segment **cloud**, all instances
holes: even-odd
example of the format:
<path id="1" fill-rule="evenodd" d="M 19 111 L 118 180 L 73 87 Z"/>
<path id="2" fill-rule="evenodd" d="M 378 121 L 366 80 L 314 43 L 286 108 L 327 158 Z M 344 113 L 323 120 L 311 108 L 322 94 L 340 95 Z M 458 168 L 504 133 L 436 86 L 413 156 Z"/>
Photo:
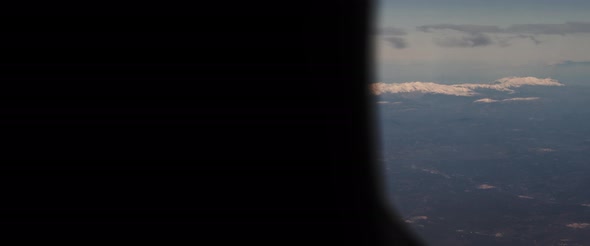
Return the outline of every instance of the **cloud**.
<path id="1" fill-rule="evenodd" d="M 514 77 L 505 77 L 498 80 L 497 81 L 501 85 L 507 87 L 520 87 L 525 85 L 548 86 L 564 86 L 563 84 L 556 80 L 555 79 L 547 78 L 542 79 L 534 77 L 516 77 L 512 76 Z"/>
<path id="2" fill-rule="evenodd" d="M 452 85 L 447 85 L 430 82 L 414 82 L 396 83 L 388 84 L 380 82 L 371 85 L 372 92 L 377 95 L 385 93 L 410 93 L 415 92 L 431 94 L 440 94 L 460 96 L 473 96 L 477 94 L 473 90 L 466 88 L 457 87 Z"/>
<path id="3" fill-rule="evenodd" d="M 460 37 L 440 39 L 434 40 L 437 45 L 445 47 L 471 47 L 486 46 L 494 44 L 498 44 L 501 46 L 506 46 L 510 45 L 510 40 L 517 39 L 530 39 L 534 44 L 538 45 L 542 42 L 538 39 L 537 35 L 568 35 L 590 33 L 590 22 L 566 22 L 561 24 L 515 24 L 504 28 L 492 25 L 466 25 L 444 24 L 427 25 L 419 26 L 416 29 L 423 32 L 431 33 L 439 31 L 454 31 L 464 34 Z M 494 37 L 489 36 L 489 34 L 494 34 Z"/>
<path id="4" fill-rule="evenodd" d="M 494 100 L 489 98 L 484 98 L 482 99 L 476 100 L 473 102 L 478 103 L 489 103 L 498 102 L 498 100 Z"/>
<path id="5" fill-rule="evenodd" d="M 539 34 L 550 35 L 563 35 L 583 33 L 590 33 L 590 22 L 566 22 L 562 24 L 518 24 L 512 25 L 505 29 L 505 32 L 514 33 Z"/>
<path id="6" fill-rule="evenodd" d="M 533 35 L 530 35 L 520 34 L 516 37 L 520 38 L 529 39 L 536 45 L 538 45 L 542 43 L 538 38 Z"/>
<path id="7" fill-rule="evenodd" d="M 529 101 L 541 99 L 538 97 L 527 97 L 525 98 L 511 98 L 500 100 L 496 100 L 488 98 L 485 98 L 473 101 L 476 103 L 488 103 L 501 102 L 520 101 Z"/>
<path id="8" fill-rule="evenodd" d="M 485 184 L 481 184 L 483 185 L 480 185 L 476 188 L 479 189 L 492 189 L 497 187 L 491 185 Z"/>
<path id="9" fill-rule="evenodd" d="M 458 38 L 452 37 L 434 39 L 434 41 L 437 45 L 445 47 L 472 47 L 485 46 L 490 45 L 495 43 L 490 36 L 481 33 L 477 33 Z"/>
<path id="10" fill-rule="evenodd" d="M 429 25 L 417 26 L 417 30 L 425 32 L 432 32 L 436 30 L 442 30 L 446 29 L 469 33 L 494 33 L 505 32 L 501 28 L 497 26 L 487 25 L 463 25 L 443 24 L 439 24 L 437 25 Z"/>
<path id="11" fill-rule="evenodd" d="M 511 34 L 556 35 L 563 35 L 585 33 L 590 33 L 590 22 L 566 22 L 562 24 L 515 24 L 505 28 L 492 25 L 460 25 L 446 24 L 428 25 L 418 26 L 417 30 L 425 32 L 432 32 L 438 30 L 452 30 L 467 33 L 500 33 Z"/>
<path id="12" fill-rule="evenodd" d="M 539 148 L 535 150 L 538 152 L 553 152 L 557 151 L 555 149 L 547 148 Z"/>
<path id="13" fill-rule="evenodd" d="M 472 89 L 489 89 L 501 91 L 506 91 L 511 93 L 515 91 L 509 88 L 517 88 L 525 85 L 536 86 L 563 86 L 563 84 L 556 80 L 549 78 L 544 78 L 544 79 L 533 77 L 505 77 L 498 80 L 491 84 L 458 84 L 453 86 L 457 86 Z"/>
<path id="14" fill-rule="evenodd" d="M 407 47 L 407 43 L 404 38 L 398 37 L 389 37 L 383 39 L 389 42 L 389 43 L 393 45 L 394 48 L 399 49 L 403 49 Z"/>
<path id="15" fill-rule="evenodd" d="M 587 227 L 590 226 L 590 223 L 570 223 L 572 224 L 567 224 L 566 226 L 571 228 L 578 229 L 582 229 Z"/>
<path id="16" fill-rule="evenodd" d="M 394 48 L 399 49 L 403 49 L 407 47 L 408 47 L 408 45 L 404 37 L 398 37 L 401 36 L 407 35 L 407 33 L 403 28 L 399 28 L 390 26 L 388 27 L 383 28 L 378 32 L 383 36 L 387 36 L 382 38 L 394 47 Z"/>
<path id="17" fill-rule="evenodd" d="M 419 82 L 421 81 L 398 83 L 385 83 L 381 82 L 372 84 L 371 87 L 373 94 L 378 95 L 386 93 L 391 93 L 395 94 L 402 93 L 413 93 L 438 94 L 461 96 L 474 96 L 479 94 L 474 90 L 483 89 L 488 89 L 512 93 L 515 91 L 510 88 L 517 88 L 525 85 L 536 86 L 563 86 L 563 84 L 556 80 L 549 78 L 523 77 L 507 77 L 496 80 L 494 83 L 480 84 L 454 84 L 450 85 L 431 82 Z M 511 100 L 536 100 L 529 98 L 514 98 Z"/>
<path id="18" fill-rule="evenodd" d="M 491 45 L 497 43 L 504 44 L 507 42 L 502 40 L 494 41 L 487 33 L 500 33 L 504 31 L 497 26 L 485 25 L 464 25 L 442 24 L 437 25 L 430 25 L 418 26 L 417 30 L 424 32 L 433 32 L 439 30 L 450 30 L 462 33 L 462 36 L 458 37 L 449 37 L 435 38 L 434 41 L 437 45 L 444 47 L 475 47 Z"/>
<path id="19" fill-rule="evenodd" d="M 405 222 L 410 223 L 415 223 L 417 221 L 422 220 L 426 220 L 429 218 L 426 216 L 415 216 L 405 220 Z"/>
<path id="20" fill-rule="evenodd" d="M 433 174 L 442 176 L 448 179 L 452 178 L 449 175 L 439 171 L 432 169 L 422 168 L 419 170 Z"/>
<path id="21" fill-rule="evenodd" d="M 389 26 L 391 27 L 386 27 L 381 29 L 379 33 L 383 35 L 387 35 L 400 36 L 407 35 L 407 33 L 404 28 L 400 28 Z"/>
<path id="22" fill-rule="evenodd" d="M 504 101 L 529 101 L 541 99 L 538 97 L 527 97 L 525 98 L 512 98 L 501 100 Z"/>
<path id="23" fill-rule="evenodd" d="M 569 67 L 584 66 L 588 66 L 590 65 L 590 61 L 579 61 L 564 60 L 550 65 L 554 65 L 560 67 Z"/>

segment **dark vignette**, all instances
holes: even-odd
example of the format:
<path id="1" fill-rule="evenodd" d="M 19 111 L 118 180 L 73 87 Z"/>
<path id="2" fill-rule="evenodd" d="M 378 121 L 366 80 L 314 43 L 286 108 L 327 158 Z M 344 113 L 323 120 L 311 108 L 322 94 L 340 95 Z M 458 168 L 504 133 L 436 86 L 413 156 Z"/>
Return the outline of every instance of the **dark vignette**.
<path id="1" fill-rule="evenodd" d="M 186 239 L 217 243 L 252 241 L 275 245 L 281 242 L 311 242 L 359 245 L 413 245 L 404 227 L 393 220 L 380 195 L 375 166 L 371 163 L 376 147 L 372 110 L 367 86 L 372 61 L 367 40 L 371 11 L 366 1 L 332 1 L 263 2 L 209 3 L 198 7 L 149 5 L 83 6 L 55 9 L 37 5 L 26 7 L 22 13 L 4 10 L 3 23 L 8 23 L 2 32 L 4 52 L 0 62 L 2 81 L 0 118 L 4 147 L 2 155 L 2 183 L 5 190 L 0 215 L 4 236 L 17 239 Z"/>

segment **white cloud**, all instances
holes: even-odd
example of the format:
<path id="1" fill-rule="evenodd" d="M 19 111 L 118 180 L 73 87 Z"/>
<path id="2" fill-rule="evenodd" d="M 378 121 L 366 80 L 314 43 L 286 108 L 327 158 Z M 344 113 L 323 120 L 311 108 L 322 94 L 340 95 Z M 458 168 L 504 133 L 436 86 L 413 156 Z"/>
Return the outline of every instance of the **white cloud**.
<path id="1" fill-rule="evenodd" d="M 482 98 L 484 99 L 480 99 L 473 101 L 476 103 L 489 103 L 498 102 L 498 100 L 494 100 L 489 98 Z"/>
<path id="2" fill-rule="evenodd" d="M 474 101 L 476 103 L 488 103 L 501 102 L 520 101 L 529 101 L 541 99 L 538 97 L 527 97 L 525 98 L 511 98 L 500 100 L 496 100 L 488 98 L 479 99 Z"/>
<path id="3" fill-rule="evenodd" d="M 578 229 L 586 228 L 586 227 L 590 226 L 590 223 L 570 223 L 572 224 L 567 224 L 566 226 L 571 228 Z"/>
<path id="4" fill-rule="evenodd" d="M 523 77 L 506 77 L 497 80 L 493 83 L 479 84 L 474 83 L 470 84 L 451 84 L 453 85 L 440 84 L 432 82 L 419 82 L 389 83 L 389 84 L 381 82 L 372 84 L 371 87 L 373 93 L 377 95 L 385 93 L 409 93 L 414 92 L 430 94 L 441 94 L 459 96 L 473 96 L 479 94 L 474 90 L 481 89 L 490 89 L 500 91 L 505 91 L 511 93 L 515 92 L 510 88 L 517 88 L 525 85 L 536 86 L 563 86 L 563 84 L 556 80 L 549 78 Z M 512 100 L 537 100 L 529 98 L 526 99 L 520 98 Z M 486 102 L 490 102 L 491 98 Z"/>
<path id="5" fill-rule="evenodd" d="M 506 77 L 497 80 L 492 84 L 458 84 L 454 86 L 456 86 L 468 88 L 473 89 L 483 88 L 496 90 L 501 91 L 507 91 L 511 93 L 515 92 L 511 88 L 517 88 L 525 85 L 536 86 L 565 86 L 556 80 L 549 78 L 544 78 L 544 79 L 533 77 Z"/>
<path id="6" fill-rule="evenodd" d="M 536 151 L 541 152 L 554 152 L 557 150 L 550 148 L 539 148 L 537 149 L 536 150 Z"/>
<path id="7" fill-rule="evenodd" d="M 429 218 L 426 216 L 415 216 L 411 218 L 405 220 L 405 222 L 410 223 L 415 223 L 417 221 L 422 220 L 426 220 Z"/>
<path id="8" fill-rule="evenodd" d="M 481 184 L 483 185 L 480 185 L 476 188 L 479 189 L 492 189 L 497 187 L 491 185 L 485 184 Z"/>
<path id="9" fill-rule="evenodd" d="M 473 90 L 466 88 L 457 87 L 452 85 L 447 85 L 430 82 L 416 82 L 394 83 L 388 84 L 380 82 L 372 84 L 372 90 L 374 94 L 379 95 L 385 93 L 409 93 L 414 92 L 436 94 L 442 94 L 460 96 L 472 96 L 477 94 Z"/>
<path id="10" fill-rule="evenodd" d="M 525 98 L 512 98 L 501 100 L 504 101 L 529 101 L 541 99 L 538 97 L 527 97 Z"/>

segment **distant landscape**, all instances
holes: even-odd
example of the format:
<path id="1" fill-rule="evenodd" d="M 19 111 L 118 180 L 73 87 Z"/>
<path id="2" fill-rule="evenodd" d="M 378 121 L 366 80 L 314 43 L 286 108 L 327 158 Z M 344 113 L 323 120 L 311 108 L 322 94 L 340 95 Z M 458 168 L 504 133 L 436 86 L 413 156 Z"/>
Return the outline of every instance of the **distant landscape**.
<path id="1" fill-rule="evenodd" d="M 380 88 L 388 88 L 375 95 L 373 103 L 378 109 L 378 128 L 381 139 L 380 160 L 384 182 L 392 208 L 402 215 L 405 223 L 428 244 L 435 245 L 590 245 L 590 96 L 590 86 L 543 86 L 524 84 L 504 90 L 482 86 L 458 86 L 473 89 L 461 95 L 435 92 L 423 89 L 395 91 L 405 85 L 382 84 Z"/>

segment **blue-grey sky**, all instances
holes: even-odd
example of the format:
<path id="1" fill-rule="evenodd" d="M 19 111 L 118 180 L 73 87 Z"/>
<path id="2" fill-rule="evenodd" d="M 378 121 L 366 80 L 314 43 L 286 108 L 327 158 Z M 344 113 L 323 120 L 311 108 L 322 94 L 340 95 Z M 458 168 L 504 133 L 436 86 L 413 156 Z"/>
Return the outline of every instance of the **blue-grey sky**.
<path id="1" fill-rule="evenodd" d="M 428 81 L 442 83 L 490 82 L 496 79 L 509 76 L 521 76 L 552 77 L 566 84 L 590 84 L 590 52 L 590 1 L 570 0 L 551 1 L 545 0 L 497 0 L 493 1 L 475 0 L 456 0 L 452 1 L 432 0 L 378 0 L 375 10 L 375 49 L 377 62 L 376 79 L 382 82 Z"/>

